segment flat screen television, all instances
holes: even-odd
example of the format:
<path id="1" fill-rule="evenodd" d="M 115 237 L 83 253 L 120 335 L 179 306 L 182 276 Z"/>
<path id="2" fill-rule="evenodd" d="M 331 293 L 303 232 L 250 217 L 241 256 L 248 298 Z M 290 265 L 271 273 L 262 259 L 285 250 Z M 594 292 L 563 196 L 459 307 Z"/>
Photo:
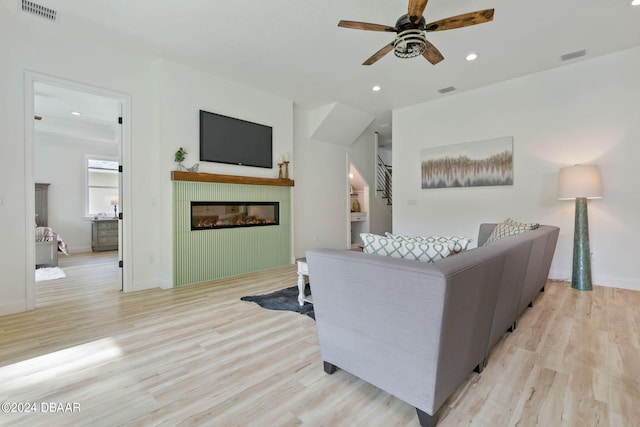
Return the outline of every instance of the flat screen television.
<path id="1" fill-rule="evenodd" d="M 215 162 L 220 163 L 267 168 L 273 168 L 272 143 L 272 127 L 222 115 L 200 110 L 200 161 Z"/>

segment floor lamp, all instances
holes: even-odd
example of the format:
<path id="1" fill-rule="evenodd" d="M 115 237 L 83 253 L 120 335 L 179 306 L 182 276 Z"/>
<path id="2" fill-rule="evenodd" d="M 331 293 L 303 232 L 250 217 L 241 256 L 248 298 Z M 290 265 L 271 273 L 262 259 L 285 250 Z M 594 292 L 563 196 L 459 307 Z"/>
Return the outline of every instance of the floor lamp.
<path id="1" fill-rule="evenodd" d="M 591 255 L 589 245 L 588 216 L 587 199 L 602 198 L 603 194 L 600 174 L 597 165 L 575 165 L 560 169 L 558 185 L 558 199 L 562 200 L 575 199 L 575 218 L 573 255 L 572 288 L 579 290 L 592 290 L 591 271 Z"/>

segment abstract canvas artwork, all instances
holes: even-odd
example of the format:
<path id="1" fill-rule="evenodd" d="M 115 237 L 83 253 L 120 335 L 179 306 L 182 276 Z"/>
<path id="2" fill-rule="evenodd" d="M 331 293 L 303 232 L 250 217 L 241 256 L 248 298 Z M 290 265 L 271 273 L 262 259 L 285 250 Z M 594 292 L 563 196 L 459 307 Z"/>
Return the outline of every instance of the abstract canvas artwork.
<path id="1" fill-rule="evenodd" d="M 421 185 L 422 189 L 461 187 L 513 185 L 513 136 L 437 147 L 432 147 L 421 150 Z"/>

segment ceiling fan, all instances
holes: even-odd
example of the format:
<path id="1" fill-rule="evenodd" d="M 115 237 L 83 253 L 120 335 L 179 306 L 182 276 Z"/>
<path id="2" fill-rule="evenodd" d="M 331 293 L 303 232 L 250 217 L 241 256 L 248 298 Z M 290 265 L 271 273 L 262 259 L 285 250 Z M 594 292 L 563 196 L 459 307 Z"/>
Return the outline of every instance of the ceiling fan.
<path id="1" fill-rule="evenodd" d="M 434 65 L 445 59 L 438 49 L 426 39 L 425 32 L 439 31 L 465 27 L 492 21 L 494 14 L 494 9 L 487 9 L 455 16 L 432 22 L 427 25 L 423 14 L 428 0 L 409 0 L 408 13 L 401 16 L 397 21 L 394 27 L 378 24 L 341 20 L 337 26 L 341 27 L 362 30 L 388 32 L 395 32 L 397 35 L 394 41 L 386 45 L 365 61 L 362 65 L 371 65 L 393 50 L 396 56 L 402 58 L 410 58 L 422 55 L 427 60 Z"/>

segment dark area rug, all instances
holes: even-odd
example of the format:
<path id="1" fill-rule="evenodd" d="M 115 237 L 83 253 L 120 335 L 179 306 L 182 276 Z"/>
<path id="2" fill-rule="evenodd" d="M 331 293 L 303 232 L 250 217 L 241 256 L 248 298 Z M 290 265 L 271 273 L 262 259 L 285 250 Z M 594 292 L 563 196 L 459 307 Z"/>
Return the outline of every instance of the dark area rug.
<path id="1" fill-rule="evenodd" d="M 241 297 L 241 301 L 246 301 L 255 302 L 263 308 L 271 310 L 291 311 L 306 315 L 315 320 L 313 304 L 305 302 L 303 306 L 300 306 L 297 299 L 298 297 L 298 286 L 293 286 L 291 287 L 276 291 L 269 294 L 252 296 L 247 296 Z M 310 295 L 310 288 L 307 283 L 305 291 L 305 295 Z"/>

